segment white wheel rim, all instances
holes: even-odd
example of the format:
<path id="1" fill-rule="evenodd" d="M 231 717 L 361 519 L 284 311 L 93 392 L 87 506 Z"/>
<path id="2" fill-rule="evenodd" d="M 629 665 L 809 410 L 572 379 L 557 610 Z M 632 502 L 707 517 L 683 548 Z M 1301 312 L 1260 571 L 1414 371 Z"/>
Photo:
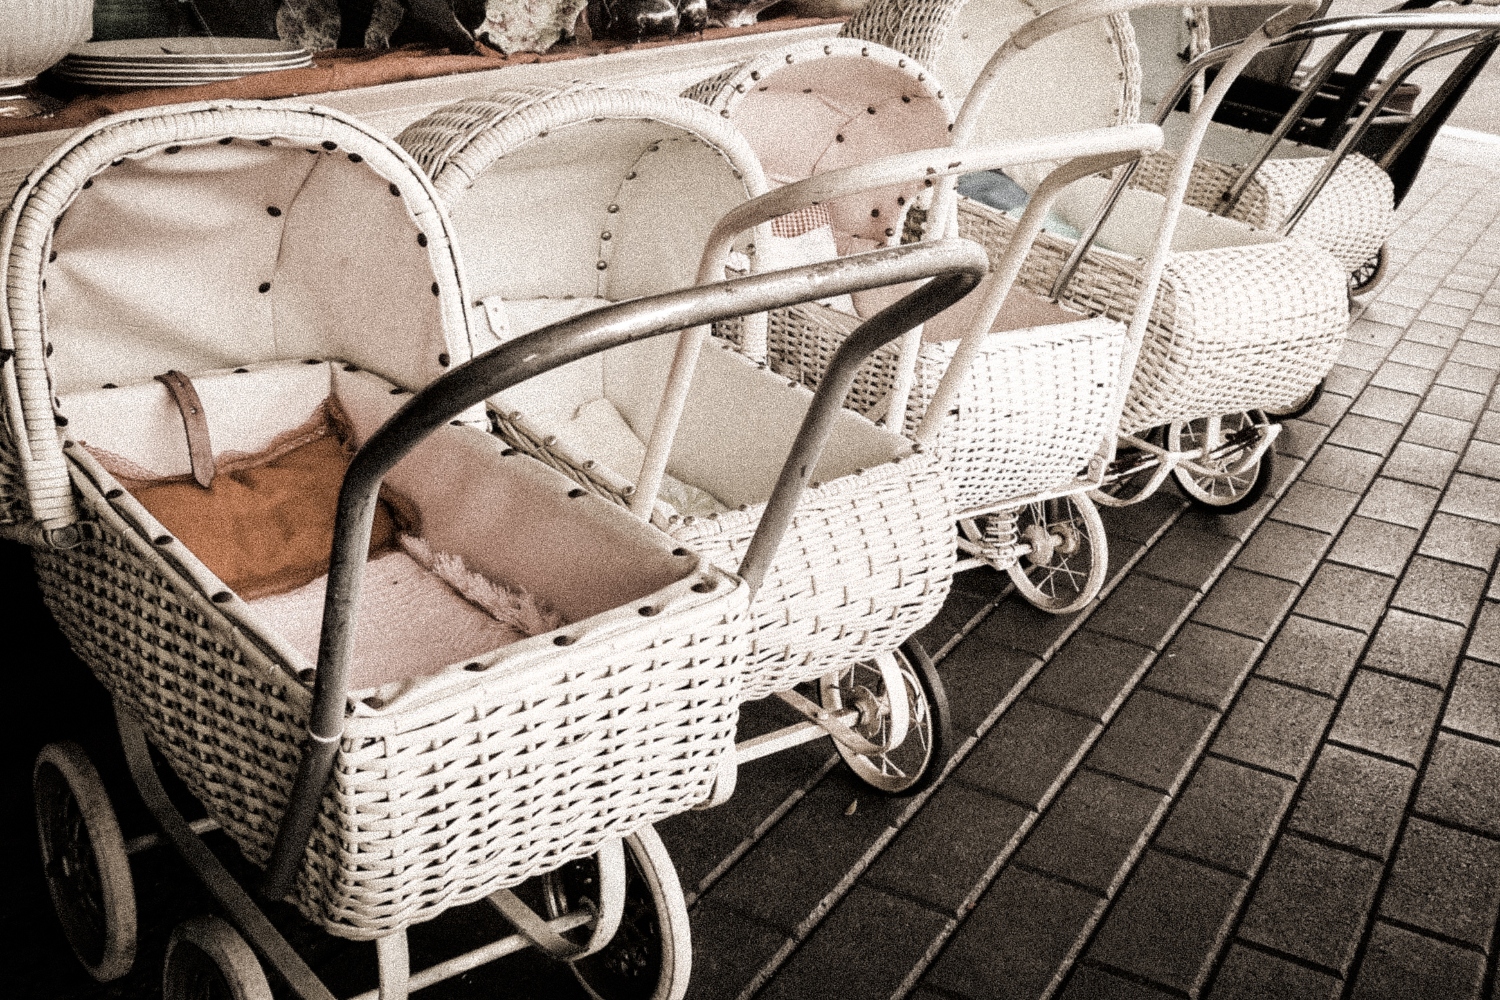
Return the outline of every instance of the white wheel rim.
<path id="1" fill-rule="evenodd" d="M 842 690 L 852 687 L 864 678 L 865 673 L 878 675 L 885 690 L 889 711 L 882 721 L 880 730 L 868 738 L 886 748 L 879 756 L 859 754 L 837 743 L 839 753 L 861 781 L 883 792 L 898 793 L 914 785 L 930 766 L 933 751 L 932 710 L 920 681 L 916 680 L 915 667 L 899 652 L 883 654 L 875 660 L 856 663 L 823 678 L 820 684 L 823 706 L 830 709 L 843 708 Z M 903 709 L 904 723 L 900 740 L 892 740 L 899 726 L 891 721 L 899 705 Z"/>
<path id="2" fill-rule="evenodd" d="M 1070 613 L 1084 607 L 1100 590 L 1107 565 L 1107 547 L 1102 523 L 1091 501 L 1081 494 L 1028 504 L 1020 516 L 1032 526 L 1041 526 L 1055 536 L 1065 536 L 1071 545 L 1055 545 L 1046 563 L 1034 562 L 1030 553 L 1009 570 L 1011 578 L 1024 598 L 1041 609 L 1056 613 Z"/>
<path id="3" fill-rule="evenodd" d="M 1174 452 L 1197 453 L 1202 456 L 1195 459 L 1198 465 L 1221 470 L 1210 477 L 1181 466 L 1175 470 L 1178 482 L 1190 496 L 1208 505 L 1225 506 L 1241 498 L 1253 488 L 1260 474 L 1261 460 L 1239 461 L 1244 452 L 1238 449 L 1217 457 L 1208 457 L 1224 441 L 1223 424 L 1226 419 L 1231 423 L 1230 433 L 1237 433 L 1256 424 L 1250 413 L 1239 413 L 1226 418 L 1214 417 L 1170 424 L 1168 435 L 1168 447 Z"/>

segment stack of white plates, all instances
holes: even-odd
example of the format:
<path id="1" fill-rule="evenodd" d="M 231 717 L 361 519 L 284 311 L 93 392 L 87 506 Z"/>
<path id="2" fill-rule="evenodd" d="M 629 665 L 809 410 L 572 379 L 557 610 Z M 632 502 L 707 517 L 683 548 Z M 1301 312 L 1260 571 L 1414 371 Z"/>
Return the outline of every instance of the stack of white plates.
<path id="1" fill-rule="evenodd" d="M 91 88 L 130 89 L 191 86 L 234 79 L 251 74 L 312 66 L 311 56 L 305 49 L 276 40 L 249 38 L 173 37 L 87 42 L 76 47 L 52 70 L 60 79 Z"/>

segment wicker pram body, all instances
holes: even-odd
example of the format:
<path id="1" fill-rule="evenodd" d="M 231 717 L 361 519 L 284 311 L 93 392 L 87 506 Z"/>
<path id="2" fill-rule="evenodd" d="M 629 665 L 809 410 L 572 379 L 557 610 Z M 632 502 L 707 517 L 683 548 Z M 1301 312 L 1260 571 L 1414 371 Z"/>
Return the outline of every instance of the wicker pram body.
<path id="1" fill-rule="evenodd" d="M 1055 283 L 1077 242 L 1066 235 L 1042 232 L 1022 269 L 1019 286 L 1089 314 L 1128 320 L 1135 318 L 1152 251 L 1144 235 L 1155 231 L 1163 212 L 1180 211 L 1134 364 L 1118 430 L 1129 436 L 1159 425 L 1260 408 L 1284 408 L 1308 395 L 1331 367 L 1342 345 L 1348 323 L 1347 270 L 1329 254 L 1302 239 L 1280 239 L 1189 206 L 1174 206 L 1149 191 L 1127 190 L 1064 288 Z M 1135 121 L 1139 108 L 1139 62 L 1128 18 L 1119 12 L 1031 40 L 991 77 L 983 93 L 969 92 L 994 49 L 978 52 L 970 24 L 982 18 L 1007 39 L 1037 15 L 1030 7 L 987 0 L 964 4 L 907 5 L 876 0 L 846 25 L 845 32 L 908 39 L 938 65 L 967 75 L 947 85 L 967 95 L 960 126 L 970 141 L 1003 139 Z M 1017 223 L 1000 210 L 970 199 L 959 200 L 958 230 L 986 244 L 998 258 Z M 1091 179 L 1074 186 L 1058 203 L 1059 214 L 1080 231 L 1087 227 L 1108 183 Z M 1060 71 L 1070 73 L 1080 99 L 1034 114 L 1036 89 Z M 1017 171 L 1022 187 L 1034 187 L 1038 177 Z"/>
<path id="2" fill-rule="evenodd" d="M 399 139 L 423 166 L 453 215 L 466 261 L 473 262 L 484 245 L 512 260 L 555 254 L 546 274 L 519 273 L 515 267 L 469 268 L 476 300 L 504 302 L 510 321 L 521 323 L 542 296 L 583 309 L 628 296 L 694 284 L 709 232 L 725 212 L 766 189 L 760 164 L 741 138 L 721 117 L 688 100 L 577 83 L 563 88 L 518 91 L 450 106 L 411 126 Z M 894 650 L 938 612 L 950 586 L 954 525 L 948 481 L 937 459 L 845 412 L 752 605 L 752 648 L 745 671 L 744 696 L 758 698 Z M 710 509 L 657 504 L 647 514 L 668 535 L 721 565 L 735 564 L 761 518 L 770 478 L 786 453 L 779 447 L 806 410 L 811 394 L 738 354 L 722 339 L 704 348 L 665 472 L 712 495 Z M 644 446 L 672 359 L 671 345 L 653 344 L 605 353 L 595 368 L 572 366 L 491 402 L 496 428 L 504 439 L 621 506 L 631 504 L 641 457 L 599 451 L 602 433 L 569 432 L 584 412 L 601 412 L 632 447 Z M 565 201 L 537 188 L 511 199 L 505 194 L 559 169 L 572 155 L 600 166 L 588 183 Z M 757 226 L 743 247 L 762 265 L 777 259 L 769 226 Z M 551 205 L 543 233 L 526 220 L 527 200 Z M 753 317 L 730 333 L 737 342 L 760 340 L 760 321 Z M 611 256 L 623 243 L 638 249 Z"/>
<path id="3" fill-rule="evenodd" d="M 1071 109 L 1048 111 L 1048 126 L 1067 121 L 1078 127 L 1103 123 L 1098 116 L 1112 116 L 1115 122 L 1136 121 L 1145 104 L 1152 109 L 1175 80 L 1177 33 L 1165 30 L 1182 17 L 1178 7 L 1115 13 L 1095 25 L 1076 28 L 1046 43 L 1050 57 L 1026 61 L 1036 92 L 1067 92 Z M 965 97 L 987 58 L 1012 31 L 1054 5 L 1024 6 L 1003 0 L 943 0 L 914 4 L 899 0 L 875 0 L 847 23 L 842 33 L 896 47 L 933 68 L 959 101 Z M 1295 228 L 1295 235 L 1332 254 L 1348 272 L 1360 267 L 1376 253 L 1395 223 L 1391 179 L 1368 158 L 1355 154 L 1344 159 Z M 1278 232 L 1321 169 L 1327 151 L 1285 141 L 1273 150 L 1226 216 L 1267 232 Z M 1244 165 L 1256 156 L 1266 137 L 1212 122 L 1203 145 L 1196 157 L 1184 203 L 1209 212 L 1222 211 L 1221 196 L 1238 180 Z M 1134 187 L 1164 195 L 1176 160 L 1174 137 L 1186 128 L 1187 115 L 1174 111 L 1167 121 L 1168 148 L 1146 157 L 1130 178 Z M 1191 47 L 1194 55 L 1208 48 L 1207 18 L 1196 18 Z M 1016 94 L 1009 82 L 1001 93 Z M 1066 91 L 1054 88 L 1065 77 Z"/>
<path id="4" fill-rule="evenodd" d="M 1044 325 L 1006 329 L 987 340 L 965 373 L 952 411 L 927 443 L 952 476 L 956 507 L 962 512 L 986 509 L 1063 487 L 1077 479 L 1114 425 L 1110 413 L 1125 328 L 1117 319 L 1050 315 Z M 800 154 L 799 175 L 785 170 L 772 179 L 788 183 L 819 173 L 945 143 L 953 115 L 941 82 L 915 58 L 882 45 L 850 37 L 776 48 L 685 91 L 739 127 L 764 162 L 789 161 L 788 138 L 777 124 L 788 112 L 773 117 L 757 106 L 759 95 L 771 87 L 810 106 L 841 103 L 839 89 L 858 90 L 870 109 L 853 108 L 852 121 L 833 119 L 817 133 L 796 136 L 801 147 L 822 155 Z M 816 387 L 833 353 L 860 321 L 855 312 L 812 302 L 772 313 L 767 325 L 767 359 L 774 371 Z M 829 214 L 840 245 L 851 236 L 892 241 L 919 236 L 930 204 L 924 184 L 913 184 L 839 200 Z M 933 337 L 936 320 L 920 344 L 901 428 L 914 434 L 957 350 L 963 321 L 946 323 L 947 338 Z M 901 347 L 890 344 L 867 362 L 846 405 L 857 412 L 879 419 L 896 383 Z M 872 111 L 899 101 L 905 113 L 901 121 L 886 121 Z"/>
<path id="5" fill-rule="evenodd" d="M 0 516 L 8 534 L 32 542 L 44 597 L 77 652 L 251 863 L 265 864 L 278 833 L 309 730 L 314 665 L 156 519 L 75 435 L 93 434 L 74 412 L 115 413 L 115 431 L 128 439 L 132 416 L 168 405 L 152 375 L 169 368 L 193 372 L 206 386 L 265 382 L 295 406 L 317 406 L 320 392 L 371 399 L 377 416 L 474 353 L 449 223 L 422 173 L 395 144 L 340 114 L 320 109 L 215 102 L 104 120 L 58 150 L 26 180 L 3 219 L 6 438 L 0 441 Z M 344 938 L 375 939 L 599 850 L 600 845 L 705 800 L 734 747 L 747 588 L 607 505 L 570 499 L 571 482 L 527 460 L 505 458 L 477 412 L 467 426 L 443 427 L 433 445 L 482 483 L 506 483 L 513 501 L 568 522 L 580 502 L 594 507 L 581 518 L 619 546 L 614 561 L 657 564 L 659 581 L 566 616 L 570 623 L 416 676 L 352 692 L 334 763 L 289 897 L 309 920 Z M 607 579 L 597 558 L 577 566 Z"/>

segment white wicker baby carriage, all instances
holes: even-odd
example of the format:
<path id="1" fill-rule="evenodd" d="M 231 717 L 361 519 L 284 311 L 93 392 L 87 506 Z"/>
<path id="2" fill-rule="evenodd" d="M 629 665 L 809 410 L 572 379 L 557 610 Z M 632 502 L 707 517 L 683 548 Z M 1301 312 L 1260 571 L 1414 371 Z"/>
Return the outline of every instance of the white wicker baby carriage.
<path id="1" fill-rule="evenodd" d="M 132 777 L 163 831 L 257 951 L 303 999 L 332 996 L 196 835 L 221 828 L 266 876 L 261 890 L 336 936 L 376 941 L 381 997 L 398 997 L 532 944 L 568 961 L 595 995 L 628 994 L 682 997 L 691 956 L 681 889 L 650 824 L 705 800 L 732 761 L 750 585 L 744 584 L 483 432 L 482 399 L 532 374 L 620 343 L 813 294 L 821 275 L 766 276 L 738 293 L 692 292 L 578 321 L 491 352 L 474 364 L 448 222 L 425 179 L 399 148 L 333 111 L 220 102 L 104 119 L 62 147 L 29 176 L 0 222 L 5 262 L 3 530 L 33 545 L 43 595 L 75 649 L 113 696 Z M 51 744 L 35 765 L 38 823 L 54 901 L 79 958 L 101 980 L 124 974 L 133 960 L 134 908 L 126 847 L 96 771 L 74 744 Z M 216 983 L 235 997 L 270 998 L 256 955 L 224 920 L 195 917 L 177 929 L 168 950 L 166 996 L 189 996 Z M 520 933 L 411 975 L 404 929 L 465 902 L 488 900 Z M 976 249 L 956 245 L 845 271 L 843 289 L 946 272 L 908 312 L 916 323 L 971 288 L 985 268 Z M 209 813 L 190 827 L 162 789 L 148 742 Z M 506 888 L 538 874 L 547 878 L 543 917 Z M 800 479 L 788 471 L 772 504 L 795 506 Z M 623 962 L 609 952 L 623 916 L 632 927 Z M 822 443 L 804 429 L 795 454 L 812 463 Z M 774 550 L 781 522 L 769 517 L 758 546 Z M 838 401 L 818 403 L 826 424 Z"/>
<path id="2" fill-rule="evenodd" d="M 723 276 L 728 246 L 705 255 L 706 240 L 720 216 L 766 188 L 760 165 L 733 126 L 693 101 L 631 89 L 577 84 L 504 93 L 443 108 L 408 128 L 398 139 L 422 164 L 451 212 L 472 287 L 497 336 L 534 326 L 547 316 Z M 912 634 L 937 614 L 948 592 L 954 560 L 949 485 L 936 458 L 846 412 L 753 608 L 754 632 L 745 683 L 747 699 L 776 694 L 808 721 L 740 746 L 742 762 L 831 732 L 856 775 L 888 793 L 915 792 L 936 776 L 948 751 L 946 704 L 940 680 Z M 715 340 L 699 355 L 694 337 L 677 362 L 666 342 L 640 345 L 566 368 L 492 401 L 497 433 L 603 496 L 648 516 L 669 535 L 722 565 L 735 563 L 759 521 L 789 434 L 808 407 L 809 394 Z M 880 692 L 880 711 L 866 711 L 856 731 L 836 712 L 861 692 Z M 764 266 L 778 259 L 769 225 L 757 225 L 745 250 Z M 732 328 L 736 341 L 760 342 L 762 323 L 754 317 Z M 821 677 L 821 705 L 801 695 L 795 686 Z"/>
<path id="3" fill-rule="evenodd" d="M 1082 240 L 1043 232 L 1021 271 L 1020 286 L 1087 313 L 1131 320 L 1125 351 L 1126 384 L 1116 457 L 1096 498 L 1113 505 L 1147 497 L 1172 473 L 1191 501 L 1222 513 L 1243 509 L 1260 497 L 1271 475 L 1270 446 L 1277 430 L 1263 410 L 1288 406 L 1310 394 L 1337 357 L 1347 326 L 1346 275 L 1334 258 L 1301 240 L 1283 240 L 1181 204 L 1181 194 L 1204 128 L 1229 81 L 1270 42 L 1264 28 L 1238 46 L 1195 114 L 1172 190 L 1164 197 L 1137 190 L 1125 190 L 1100 230 L 1097 219 L 1117 192 L 1097 177 L 1072 186 L 1057 203 L 1064 220 L 1083 232 Z M 973 84 L 954 127 L 955 144 L 1132 119 L 1131 75 L 1096 57 L 1113 51 L 1120 66 L 1131 65 L 1124 11 L 1142 5 L 1128 0 L 1093 1 L 1062 6 L 1026 22 L 1005 40 L 980 71 L 966 71 Z M 999 210 L 965 199 L 958 206 L 959 227 L 999 253 L 1010 241 L 1017 223 Z M 1062 71 L 1085 93 L 1116 92 L 1115 101 L 1052 107 L 1046 114 L 1033 114 L 1035 88 Z M 1294 18 L 1288 13 L 1270 29 L 1280 35 Z M 1018 172 L 1022 186 L 1034 186 L 1037 178 Z"/>
<path id="4" fill-rule="evenodd" d="M 848 405 L 871 418 L 900 407 L 905 432 L 936 451 L 953 477 L 964 550 L 972 557 L 960 569 L 984 563 L 1009 572 L 1019 591 L 1037 606 L 1056 612 L 1074 611 L 1095 596 L 1104 579 L 1108 555 L 1102 525 L 1086 493 L 1098 480 L 1079 480 L 1118 423 L 1115 388 L 1126 327 L 1120 321 L 1064 309 L 1022 290 L 1010 295 L 1014 273 L 1002 262 L 982 293 L 928 325 L 919 341 L 880 352 L 861 374 Z M 738 125 L 764 162 L 779 165 L 772 178 L 787 184 L 816 174 L 824 181 L 817 202 L 830 207 L 821 219 L 825 255 L 921 233 L 935 177 L 980 170 L 990 151 L 974 147 L 908 160 L 910 172 L 901 174 L 897 160 L 876 161 L 884 153 L 923 139 L 945 143 L 952 119 L 937 83 L 916 61 L 871 42 L 838 39 L 775 49 L 686 91 Z M 855 302 L 853 308 L 809 303 L 772 314 L 768 327 L 768 358 L 775 371 L 816 386 L 828 359 L 870 305 Z M 1054 160 L 1159 147 L 1159 130 L 1146 128 L 1109 135 L 1106 129 L 1025 152 L 1013 146 L 995 149 L 1012 168 Z M 829 172 L 862 163 L 871 178 L 886 174 L 885 188 L 834 199 Z M 1052 176 L 1049 191 L 1129 158 L 1133 153 L 1080 162 Z M 860 170 L 848 170 L 845 191 L 862 186 Z M 916 352 L 914 364 L 902 364 L 901 350 Z M 852 104 L 842 115 L 817 112 Z M 902 113 L 887 120 L 877 113 L 894 108 Z M 1017 251 L 1030 245 L 1030 236 L 1016 239 Z"/>

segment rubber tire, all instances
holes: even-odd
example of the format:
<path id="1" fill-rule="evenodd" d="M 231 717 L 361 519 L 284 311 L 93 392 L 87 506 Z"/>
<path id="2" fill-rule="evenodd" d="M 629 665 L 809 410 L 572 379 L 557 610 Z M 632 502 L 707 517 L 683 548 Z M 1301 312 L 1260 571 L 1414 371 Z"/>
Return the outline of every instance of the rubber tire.
<path id="1" fill-rule="evenodd" d="M 914 795 L 930 787 L 942 772 L 951 754 L 953 744 L 951 716 L 945 687 L 930 657 L 915 637 L 909 637 L 894 654 L 908 683 L 907 693 L 911 712 L 907 735 L 901 746 L 909 747 L 910 741 L 917 738 L 924 721 L 928 735 L 927 751 L 919 769 L 906 775 L 908 780 L 898 783 L 877 784 L 873 777 L 882 770 L 872 765 L 869 758 L 835 742 L 837 750 L 857 779 L 872 790 L 896 798 Z M 842 707 L 832 684 L 832 674 L 820 680 L 820 700 L 823 707 L 833 710 Z"/>
<path id="2" fill-rule="evenodd" d="M 689 917 L 681 885 L 669 853 L 654 828 L 646 826 L 624 840 L 627 867 L 625 912 L 614 938 L 599 951 L 569 963 L 576 981 L 595 1000 L 684 1000 L 691 973 L 692 950 Z M 551 892 L 544 893 L 549 919 L 565 912 Z"/>
<path id="3" fill-rule="evenodd" d="M 1322 399 L 1325 389 L 1325 380 L 1320 380 L 1308 395 L 1299 400 L 1295 401 L 1283 410 L 1267 408 L 1262 411 L 1269 417 L 1278 422 L 1298 418 L 1311 411 Z"/>
<path id="4" fill-rule="evenodd" d="M 187 919 L 174 928 L 168 943 L 163 971 L 163 1000 L 216 1000 L 226 997 L 230 1000 L 274 1000 L 267 979 L 255 954 L 236 930 L 227 921 L 215 916 L 203 915 Z"/>
<path id="5" fill-rule="evenodd" d="M 79 744 L 69 741 L 45 745 L 38 755 L 33 768 L 33 797 L 45 879 L 65 935 L 80 963 L 97 981 L 108 982 L 124 976 L 133 965 L 136 950 L 137 924 L 133 880 L 124 841 L 107 792 L 92 762 Z M 92 899 L 79 900 L 79 880 L 71 875 L 63 858 L 77 855 L 61 842 L 63 824 L 72 827 L 74 844 L 88 857 L 88 869 L 79 873 Z"/>
<path id="6" fill-rule="evenodd" d="M 1082 588 L 1069 598 L 1047 595 L 1033 583 L 1024 566 L 1025 556 L 1007 571 L 1019 594 L 1038 609 L 1054 614 L 1069 614 L 1082 609 L 1096 597 L 1106 579 L 1108 568 L 1108 549 L 1104 526 L 1095 505 L 1086 495 L 1077 494 L 1040 502 L 1049 513 L 1054 505 L 1067 504 L 1075 508 L 1078 516 L 1074 520 L 1081 521 L 1085 532 L 1085 541 L 1089 547 L 1089 565 Z M 1028 504 L 1027 508 L 1033 511 L 1039 504 Z"/>
<path id="7" fill-rule="evenodd" d="M 1180 491 L 1192 505 L 1204 511 L 1218 515 L 1228 515 L 1244 511 L 1256 503 L 1266 492 L 1274 471 L 1274 450 L 1267 448 L 1257 463 L 1255 475 L 1247 489 L 1224 503 L 1211 502 L 1203 497 L 1196 484 L 1196 480 L 1188 470 L 1180 466 L 1173 471 Z M 1174 450 L 1178 450 L 1180 442 L 1177 433 L 1178 425 L 1173 424 L 1168 433 L 1168 445 Z"/>

